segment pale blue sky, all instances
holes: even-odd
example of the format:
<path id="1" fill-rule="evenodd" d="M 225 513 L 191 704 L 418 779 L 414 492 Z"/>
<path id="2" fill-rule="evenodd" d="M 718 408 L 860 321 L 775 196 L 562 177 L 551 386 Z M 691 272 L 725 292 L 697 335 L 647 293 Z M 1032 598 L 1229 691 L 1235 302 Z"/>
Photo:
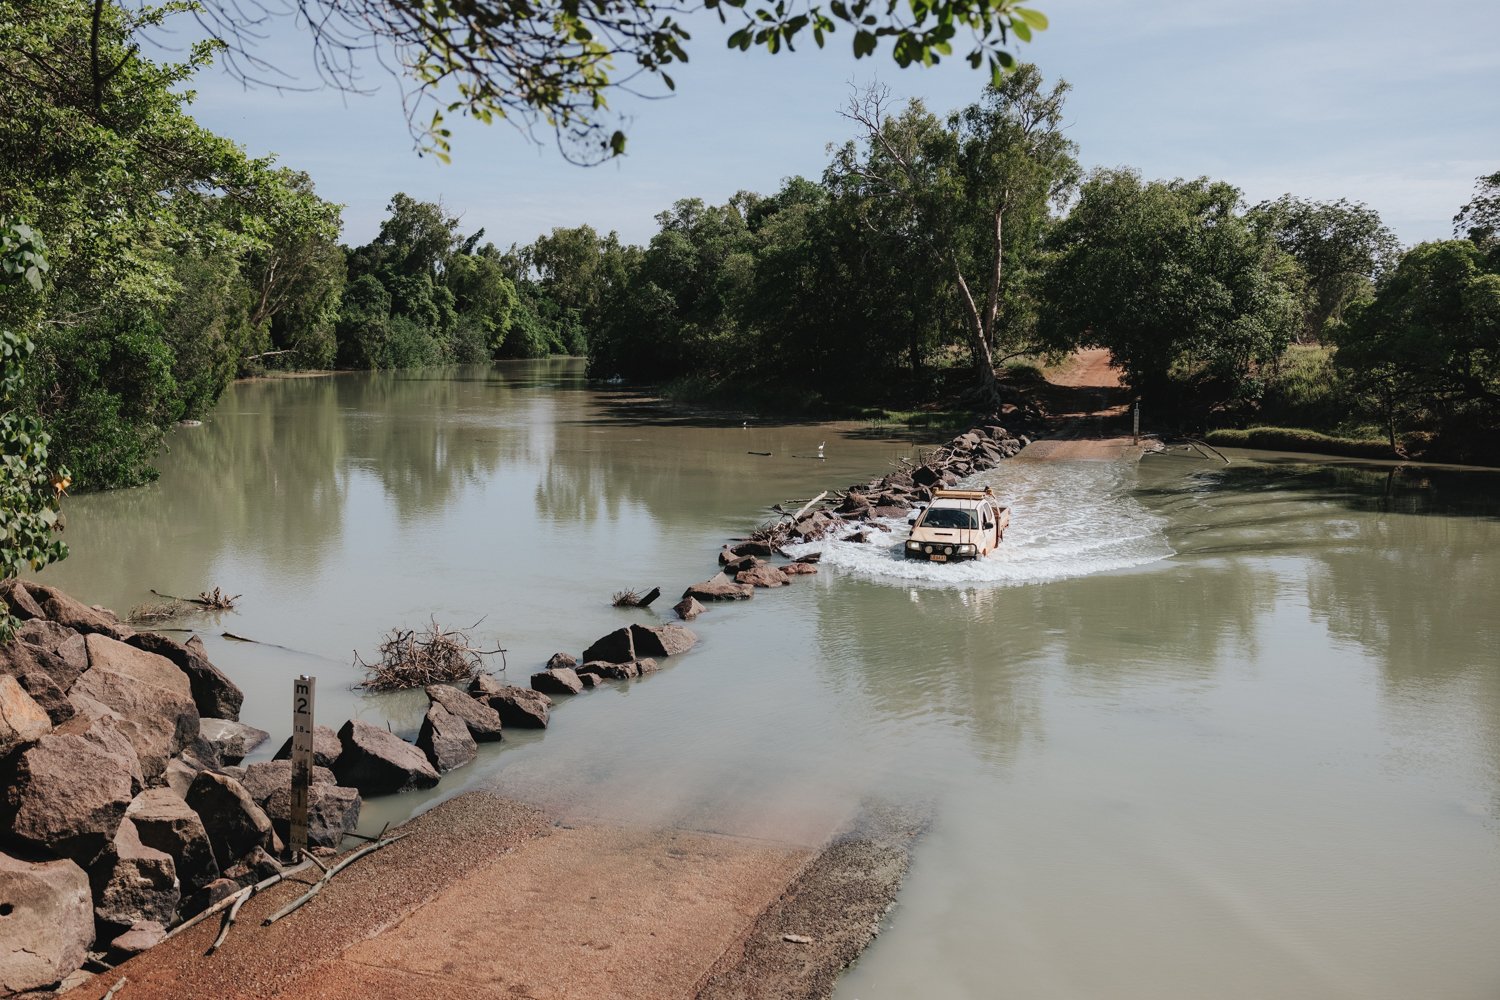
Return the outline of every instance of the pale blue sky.
<path id="1" fill-rule="evenodd" d="M 1349 198 L 1370 203 L 1405 242 L 1445 238 L 1477 175 L 1500 170 L 1500 5 L 1486 0 L 1429 0 L 1421 5 L 1378 0 L 1138 0 L 1034 0 L 1053 26 L 1019 54 L 1075 87 L 1068 101 L 1069 128 L 1086 166 L 1134 166 L 1149 177 L 1212 176 L 1240 185 L 1251 202 L 1289 192 L 1317 199 Z M 568 165 L 549 142 L 535 147 L 508 126 L 455 121 L 453 165 L 415 155 L 393 83 L 374 96 L 247 91 L 215 69 L 199 78 L 195 117 L 258 154 L 276 152 L 286 164 L 311 172 L 322 196 L 345 204 L 346 240 L 359 244 L 373 235 L 392 192 L 441 202 L 500 245 L 529 241 L 552 227 L 587 223 L 642 243 L 655 232 L 654 215 L 682 196 L 720 202 L 741 188 L 770 193 L 789 175 L 819 176 L 829 143 L 851 137 L 850 127 L 837 113 L 854 82 L 878 79 L 900 97 L 919 97 L 943 113 L 977 98 L 985 77 L 960 61 L 933 69 L 900 69 L 885 55 L 854 61 L 845 31 L 826 48 L 771 55 L 725 51 L 717 19 L 702 22 L 688 50 L 693 62 L 676 70 L 677 95 L 662 101 L 617 100 L 633 116 L 627 157 L 600 167 Z M 286 67 L 307 73 L 306 37 L 282 32 L 266 53 Z"/>

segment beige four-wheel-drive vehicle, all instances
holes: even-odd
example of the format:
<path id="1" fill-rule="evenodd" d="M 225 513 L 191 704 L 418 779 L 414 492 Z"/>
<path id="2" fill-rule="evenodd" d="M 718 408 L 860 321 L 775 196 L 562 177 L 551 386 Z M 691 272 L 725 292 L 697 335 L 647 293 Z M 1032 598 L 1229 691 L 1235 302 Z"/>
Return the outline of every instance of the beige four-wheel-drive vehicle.
<path id="1" fill-rule="evenodd" d="M 987 487 L 983 490 L 938 489 L 928 506 L 917 514 L 904 548 L 905 557 L 941 562 L 978 558 L 989 555 L 999 546 L 1010 520 L 1009 508 L 1002 506 Z"/>

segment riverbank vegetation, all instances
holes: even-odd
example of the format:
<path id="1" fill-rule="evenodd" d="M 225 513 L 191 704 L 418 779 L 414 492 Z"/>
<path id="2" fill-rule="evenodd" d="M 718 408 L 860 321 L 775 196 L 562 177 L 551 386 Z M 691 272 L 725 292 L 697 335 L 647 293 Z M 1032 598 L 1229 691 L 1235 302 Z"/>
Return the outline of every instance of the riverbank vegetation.
<path id="1" fill-rule="evenodd" d="M 376 237 L 363 246 L 341 246 L 341 208 L 321 198 L 307 173 L 245 152 L 190 118 L 192 78 L 226 49 L 206 41 L 174 63 L 153 61 L 140 43 L 169 13 L 75 0 L 40 5 L 0 0 L 0 216 L 48 241 L 50 269 L 33 295 L 3 298 L 3 325 L 35 346 L 6 406 L 51 436 L 48 470 L 67 468 L 81 490 L 134 485 L 152 478 L 151 461 L 173 422 L 205 416 L 232 378 L 276 368 L 394 368 L 562 353 L 587 355 L 591 376 L 651 384 L 673 399 L 816 416 L 994 409 L 1026 400 L 1029 382 L 1008 369 L 1086 346 L 1106 346 L 1154 426 L 1192 430 L 1288 425 L 1453 459 L 1481 458 L 1500 421 L 1500 173 L 1486 178 L 1455 221 L 1458 239 L 1404 250 L 1368 206 L 1285 197 L 1251 207 L 1234 186 L 1207 178 L 1152 181 L 1126 168 L 1084 172 L 1064 128 L 1067 85 L 1023 64 L 985 88 L 978 100 L 945 116 L 873 88 L 850 95 L 846 135 L 817 179 L 790 177 L 772 194 L 740 192 L 721 205 L 684 197 L 657 215 L 658 232 L 642 247 L 580 224 L 504 250 L 463 229 L 450 209 L 395 193 Z"/>

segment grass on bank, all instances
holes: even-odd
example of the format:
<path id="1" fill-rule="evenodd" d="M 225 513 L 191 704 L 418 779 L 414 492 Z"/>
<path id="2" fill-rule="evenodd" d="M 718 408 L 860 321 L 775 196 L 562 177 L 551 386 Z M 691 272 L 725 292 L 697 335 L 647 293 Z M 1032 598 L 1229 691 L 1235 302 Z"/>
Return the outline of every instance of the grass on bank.
<path id="1" fill-rule="evenodd" d="M 1209 444 L 1218 446 L 1294 452 L 1301 452 L 1363 458 L 1390 459 L 1398 457 L 1385 439 L 1336 436 L 1301 428 L 1256 426 L 1246 429 L 1221 429 L 1208 432 L 1205 439 Z"/>

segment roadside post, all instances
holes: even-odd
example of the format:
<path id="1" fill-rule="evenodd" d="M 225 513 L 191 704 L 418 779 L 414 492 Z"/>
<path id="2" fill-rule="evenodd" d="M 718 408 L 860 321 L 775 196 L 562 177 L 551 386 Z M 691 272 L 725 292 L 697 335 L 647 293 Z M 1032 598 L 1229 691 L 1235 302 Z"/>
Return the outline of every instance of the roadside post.
<path id="1" fill-rule="evenodd" d="M 1140 398 L 1138 397 L 1134 400 L 1133 415 L 1133 445 L 1139 445 L 1140 427 Z"/>
<path id="2" fill-rule="evenodd" d="M 315 678 L 307 675 L 301 675 L 294 680 L 292 741 L 291 759 L 292 765 L 290 834 L 290 850 L 293 861 L 300 859 L 307 850 L 309 800 L 313 761 L 313 745 Z"/>

